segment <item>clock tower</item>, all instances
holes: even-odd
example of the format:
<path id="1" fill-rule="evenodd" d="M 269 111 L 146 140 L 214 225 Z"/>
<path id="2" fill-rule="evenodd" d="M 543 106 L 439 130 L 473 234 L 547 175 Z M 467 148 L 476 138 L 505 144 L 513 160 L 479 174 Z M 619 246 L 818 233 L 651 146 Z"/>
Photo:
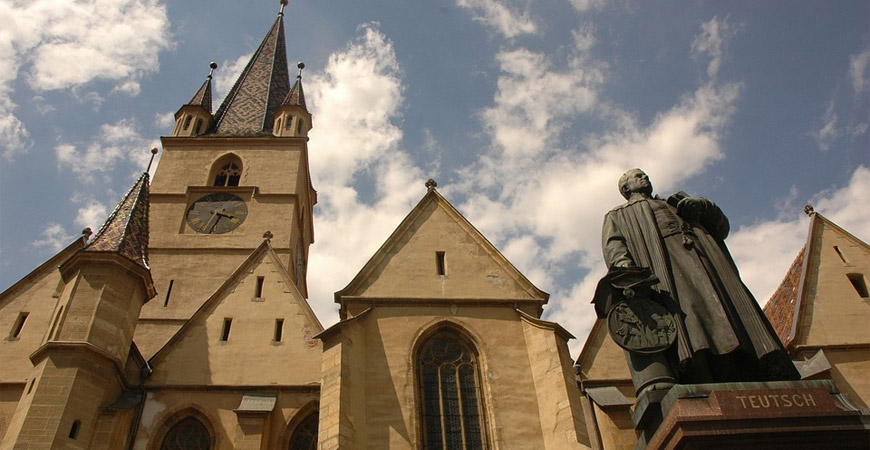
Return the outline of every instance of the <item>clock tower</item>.
<path id="1" fill-rule="evenodd" d="M 317 198 L 310 179 L 307 143 L 312 121 L 306 105 L 302 84 L 302 63 L 298 63 L 298 75 L 291 86 L 286 54 L 282 4 L 281 11 L 269 31 L 219 108 L 212 113 L 212 74 L 218 65 L 211 63 L 211 72 L 192 98 L 178 110 L 172 135 L 162 138 L 163 154 L 151 185 L 150 248 L 152 273 L 157 296 L 142 309 L 135 340 L 146 358 L 158 350 L 226 279 L 260 246 L 266 236 L 299 292 L 307 298 L 306 273 L 309 247 L 314 240 L 312 210 Z"/>

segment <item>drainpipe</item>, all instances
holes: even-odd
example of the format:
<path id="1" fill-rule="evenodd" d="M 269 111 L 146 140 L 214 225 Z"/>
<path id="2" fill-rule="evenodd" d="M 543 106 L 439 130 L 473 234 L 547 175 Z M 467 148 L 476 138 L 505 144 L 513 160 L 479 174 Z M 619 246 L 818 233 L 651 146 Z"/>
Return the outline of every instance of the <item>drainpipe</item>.
<path id="1" fill-rule="evenodd" d="M 146 391 L 144 387 L 145 381 L 152 373 L 153 371 L 147 361 L 140 371 L 138 388 L 141 398 L 136 410 L 136 411 L 128 439 L 127 450 L 133 450 L 140 423 L 146 400 Z"/>

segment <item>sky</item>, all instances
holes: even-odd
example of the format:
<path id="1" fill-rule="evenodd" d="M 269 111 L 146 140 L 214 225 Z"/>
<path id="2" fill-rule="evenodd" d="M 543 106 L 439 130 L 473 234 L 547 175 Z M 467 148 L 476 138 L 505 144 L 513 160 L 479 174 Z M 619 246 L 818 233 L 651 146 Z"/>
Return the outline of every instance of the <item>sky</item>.
<path id="1" fill-rule="evenodd" d="M 305 61 L 304 86 L 314 123 L 309 145 L 313 184 L 319 195 L 309 265 L 309 301 L 325 327 L 339 320 L 332 294 L 346 285 L 426 192 L 425 180 L 435 178 L 440 192 L 539 288 L 551 294 L 543 318 L 558 322 L 578 338 L 570 345 L 575 357 L 593 322 L 592 291 L 605 270 L 599 245 L 603 214 L 623 201 L 616 188 L 618 176 L 629 168 L 643 167 L 660 196 L 680 190 L 715 201 L 732 222 L 727 243 L 746 283 L 763 305 L 774 291 L 807 238 L 808 220 L 802 209 L 806 203 L 867 243 L 870 237 L 870 1 L 751 0 L 678 2 L 615 0 L 329 0 L 292 0 L 285 13 L 288 61 Z M 0 0 L 0 289 L 7 288 L 78 237 L 84 227 L 98 228 L 149 162 L 151 148 L 172 131 L 174 112 L 191 98 L 216 60 L 215 109 L 273 22 L 279 9 L 278 0 Z"/>

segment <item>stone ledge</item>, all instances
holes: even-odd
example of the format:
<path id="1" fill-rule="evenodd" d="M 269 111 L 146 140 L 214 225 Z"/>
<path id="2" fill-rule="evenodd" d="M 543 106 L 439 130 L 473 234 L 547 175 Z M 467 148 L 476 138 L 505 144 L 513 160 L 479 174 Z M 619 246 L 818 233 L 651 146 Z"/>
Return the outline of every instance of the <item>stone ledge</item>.
<path id="1" fill-rule="evenodd" d="M 664 421 L 647 445 L 646 449 L 706 449 L 757 448 L 790 450 L 828 448 L 833 444 L 842 449 L 866 449 L 870 440 L 870 411 L 858 409 L 827 380 L 783 382 L 703 384 L 699 385 L 677 385 L 672 388 L 662 402 Z"/>

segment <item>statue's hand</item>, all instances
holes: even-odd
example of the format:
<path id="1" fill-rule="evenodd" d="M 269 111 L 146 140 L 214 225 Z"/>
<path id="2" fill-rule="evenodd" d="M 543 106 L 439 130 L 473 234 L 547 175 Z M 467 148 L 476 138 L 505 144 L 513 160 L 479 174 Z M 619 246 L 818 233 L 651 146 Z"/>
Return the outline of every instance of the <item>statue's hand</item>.
<path id="1" fill-rule="evenodd" d="M 706 211 L 707 203 L 704 199 L 696 197 L 685 197 L 678 202 L 677 207 L 677 212 L 680 216 L 689 221 L 700 221 Z"/>

